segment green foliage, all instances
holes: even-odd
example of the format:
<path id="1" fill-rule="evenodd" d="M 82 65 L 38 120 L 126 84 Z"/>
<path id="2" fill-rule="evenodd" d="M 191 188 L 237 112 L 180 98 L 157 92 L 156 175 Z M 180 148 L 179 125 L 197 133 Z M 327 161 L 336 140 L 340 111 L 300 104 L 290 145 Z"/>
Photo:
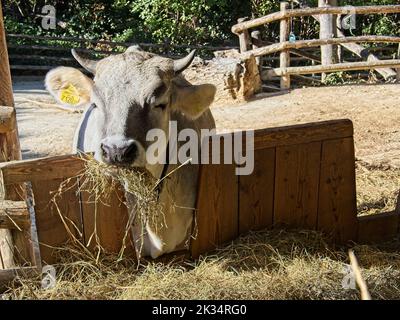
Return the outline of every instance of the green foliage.
<path id="1" fill-rule="evenodd" d="M 341 85 L 345 83 L 350 79 L 351 79 L 351 75 L 350 77 L 346 72 L 336 72 L 328 74 L 325 80 L 325 84 L 330 85 Z"/>
<path id="2" fill-rule="evenodd" d="M 275 0 L 121 0 L 3 0 L 3 5 L 6 30 L 10 33 L 19 33 L 35 35 L 54 35 L 93 38 L 112 39 L 118 41 L 143 42 L 169 42 L 175 44 L 208 44 L 237 43 L 237 37 L 231 33 L 230 29 L 239 17 L 259 17 L 279 10 L 280 2 Z M 391 14 L 389 15 L 365 15 L 357 17 L 357 28 L 355 34 L 400 35 L 400 14 Z M 309 17 L 293 19 L 293 30 L 299 39 L 310 39 L 318 37 L 318 25 L 313 18 Z M 57 19 L 66 23 L 66 28 L 58 27 L 54 30 L 44 30 L 40 27 L 41 23 L 41 8 L 46 4 L 54 5 L 57 11 Z M 341 0 L 339 5 L 383 5 L 398 4 L 398 0 Z M 263 28 L 263 38 L 277 39 L 279 35 L 279 23 L 274 23 Z M 317 6 L 317 0 L 307 0 L 308 6 Z"/>
<path id="3" fill-rule="evenodd" d="M 216 41 L 220 42 L 231 37 L 230 30 L 230 26 L 235 23 L 236 19 L 247 12 L 241 9 L 246 7 L 241 0 L 136 0 L 130 6 L 131 13 L 138 15 L 142 22 L 141 28 L 144 33 L 148 34 L 153 41 L 158 42 L 168 39 L 172 43 L 204 43 Z"/>

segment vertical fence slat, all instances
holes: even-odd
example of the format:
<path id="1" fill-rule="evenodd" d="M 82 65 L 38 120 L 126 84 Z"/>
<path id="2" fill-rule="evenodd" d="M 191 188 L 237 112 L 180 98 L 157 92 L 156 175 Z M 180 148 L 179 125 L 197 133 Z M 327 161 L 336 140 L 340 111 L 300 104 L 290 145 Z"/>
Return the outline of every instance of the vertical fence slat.
<path id="1" fill-rule="evenodd" d="M 191 243 L 191 255 L 195 258 L 207 251 L 214 249 L 216 246 L 236 238 L 238 234 L 238 180 L 235 174 L 235 166 L 232 164 L 212 164 L 201 166 L 199 178 L 199 188 L 198 192 L 196 217 L 197 237 Z"/>
<path id="2" fill-rule="evenodd" d="M 125 247 L 124 254 L 129 255 L 133 255 L 135 250 L 132 245 L 131 235 L 131 231 L 126 232 L 126 228 L 128 221 L 128 212 L 125 203 L 123 192 L 116 188 L 108 198 L 98 199 L 96 204 L 94 196 L 85 191 L 81 191 L 81 206 L 82 210 L 84 234 L 85 242 L 91 250 L 95 250 L 98 243 L 106 252 L 113 253 L 119 253 L 124 243 L 123 241 L 125 237 Z"/>
<path id="3" fill-rule="evenodd" d="M 277 147 L 276 154 L 276 164 L 274 214 L 274 226 L 286 226 L 298 228 L 312 229 L 316 229 L 317 225 L 318 203 L 318 189 L 320 172 L 321 150 L 321 142 L 312 142 L 314 143 L 287 146 Z"/>
<path id="4" fill-rule="evenodd" d="M 51 201 L 58 190 L 61 183 L 66 179 L 57 179 L 53 180 L 48 180 L 36 181 L 32 183 L 32 188 L 35 205 L 36 223 L 42 261 L 48 264 L 56 262 L 56 258 L 53 251 L 67 242 L 71 237 L 66 227 L 67 226 L 73 236 L 81 240 L 79 233 L 82 233 L 82 225 L 79 200 L 77 194 L 77 182 L 71 180 L 69 187 L 66 187 L 60 195 L 60 197 L 55 198 L 57 206 Z M 60 217 L 60 212 L 63 218 Z"/>
<path id="5" fill-rule="evenodd" d="M 335 241 L 343 243 L 349 240 L 354 240 L 357 235 L 357 229 L 358 225 L 357 218 L 357 209 L 356 202 L 354 142 L 352 137 L 347 138 L 324 141 L 322 147 L 320 185 L 318 215 L 318 229 L 328 234 L 332 235 Z"/>
<path id="6" fill-rule="evenodd" d="M 275 148 L 270 148 L 264 149 L 255 150 L 254 157 L 254 169 L 253 173 L 249 175 L 239 176 L 239 233 L 244 233 L 251 230 L 258 230 L 270 227 L 272 227 L 273 219 L 274 184 L 275 168 Z"/>

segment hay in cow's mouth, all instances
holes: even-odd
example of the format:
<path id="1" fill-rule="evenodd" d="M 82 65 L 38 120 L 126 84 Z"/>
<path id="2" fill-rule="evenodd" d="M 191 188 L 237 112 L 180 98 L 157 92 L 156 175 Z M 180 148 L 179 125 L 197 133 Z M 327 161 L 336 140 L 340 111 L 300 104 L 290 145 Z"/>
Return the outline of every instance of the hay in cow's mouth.
<path id="1" fill-rule="evenodd" d="M 132 168 L 109 166 L 96 160 L 91 156 L 85 158 L 85 166 L 84 175 L 81 184 L 81 191 L 88 191 L 92 198 L 91 200 L 97 202 L 101 201 L 107 203 L 110 198 L 111 194 L 121 186 L 125 195 L 126 200 L 124 204 L 128 207 L 129 217 L 126 228 L 125 241 L 132 226 L 140 226 L 140 235 L 137 235 L 143 240 L 146 226 L 150 227 L 153 232 L 157 233 L 161 228 L 166 227 L 165 222 L 163 206 L 158 200 L 158 193 L 157 188 L 159 181 L 152 176 L 148 171 L 143 168 Z"/>
<path id="2" fill-rule="evenodd" d="M 135 246 L 140 253 L 146 226 L 148 226 L 156 235 L 160 229 L 166 227 L 163 206 L 158 199 L 158 192 L 157 187 L 161 181 L 152 176 L 148 171 L 143 168 L 130 168 L 109 166 L 96 160 L 90 155 L 82 155 L 81 157 L 84 162 L 84 170 L 76 177 L 79 182 L 79 191 L 84 192 L 88 194 L 87 202 L 93 204 L 95 209 L 94 226 L 94 231 L 85 242 L 84 247 L 95 246 L 98 250 L 98 256 L 103 249 L 97 234 L 96 226 L 97 216 L 97 208 L 100 203 L 109 206 L 111 196 L 117 195 L 123 205 L 127 206 L 129 214 L 122 246 L 120 251 L 119 258 L 123 258 L 122 257 L 126 248 L 132 226 L 140 226 L 134 230 L 139 230 L 139 234 L 135 235 L 136 241 Z M 53 204 L 55 204 L 57 209 L 57 197 L 70 188 L 71 180 L 70 178 L 60 185 L 60 188 L 53 198 Z M 75 243 L 80 241 L 73 236 L 73 232 L 69 232 Z M 62 213 L 58 210 L 60 217 L 63 221 Z M 112 214 L 112 207 L 109 213 Z"/>

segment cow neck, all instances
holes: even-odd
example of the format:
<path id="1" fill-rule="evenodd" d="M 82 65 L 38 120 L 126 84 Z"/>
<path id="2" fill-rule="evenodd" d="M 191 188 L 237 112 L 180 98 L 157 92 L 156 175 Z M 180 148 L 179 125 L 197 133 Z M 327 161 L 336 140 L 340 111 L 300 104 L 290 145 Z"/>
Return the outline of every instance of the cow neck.
<path id="1" fill-rule="evenodd" d="M 159 178 L 159 183 L 156 188 L 157 193 L 159 199 L 164 183 L 165 177 L 166 177 L 169 165 L 169 142 L 167 143 L 166 152 L 166 160 L 162 170 L 161 175 Z"/>

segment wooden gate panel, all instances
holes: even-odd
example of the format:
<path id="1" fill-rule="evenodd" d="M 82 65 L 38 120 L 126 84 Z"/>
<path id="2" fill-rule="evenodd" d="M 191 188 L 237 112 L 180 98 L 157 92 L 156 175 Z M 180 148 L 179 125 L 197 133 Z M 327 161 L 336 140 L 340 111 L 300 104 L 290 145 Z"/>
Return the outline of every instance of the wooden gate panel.
<path id="1" fill-rule="evenodd" d="M 318 190 L 320 169 L 321 153 L 321 142 L 314 142 L 312 143 L 277 147 L 276 152 L 276 167 L 274 213 L 274 226 L 285 226 L 299 228 L 316 229 L 317 224 L 318 204 Z"/>
<path id="2" fill-rule="evenodd" d="M 274 184 L 275 172 L 275 148 L 270 148 L 264 149 L 255 150 L 254 157 L 254 170 L 252 174 L 248 175 L 239 176 L 239 233 L 244 233 L 251 230 L 258 230 L 270 227 L 272 227 L 273 221 Z"/>

